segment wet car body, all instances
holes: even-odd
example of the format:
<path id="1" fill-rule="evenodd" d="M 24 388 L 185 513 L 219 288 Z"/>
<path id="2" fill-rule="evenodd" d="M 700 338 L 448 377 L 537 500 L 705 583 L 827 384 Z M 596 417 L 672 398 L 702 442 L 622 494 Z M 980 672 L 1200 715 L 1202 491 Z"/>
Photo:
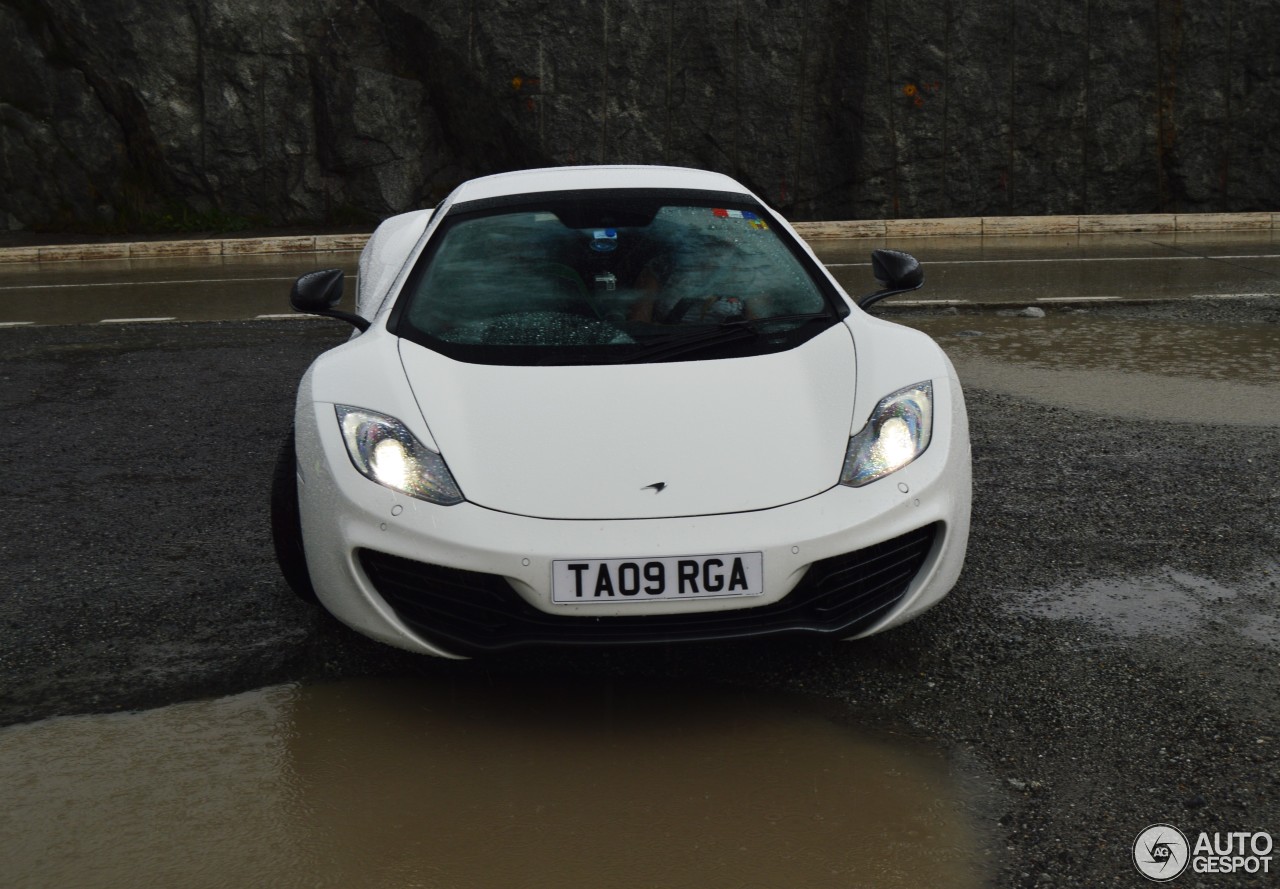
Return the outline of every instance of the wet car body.
<path id="1" fill-rule="evenodd" d="M 437 208 L 395 216 L 380 225 L 361 256 L 353 338 L 316 359 L 299 386 L 293 434 L 283 451 L 272 503 L 277 552 L 291 585 L 361 633 L 402 648 L 434 655 L 464 656 L 532 644 L 597 644 L 714 639 L 792 632 L 852 637 L 878 632 L 918 615 L 949 592 L 963 564 L 970 513 L 970 455 L 963 397 L 952 365 L 928 336 L 868 315 L 844 292 L 787 224 L 740 184 L 717 173 L 658 167 L 583 167 L 505 173 L 465 183 Z M 311 292 L 341 283 L 334 275 L 298 284 Z"/>

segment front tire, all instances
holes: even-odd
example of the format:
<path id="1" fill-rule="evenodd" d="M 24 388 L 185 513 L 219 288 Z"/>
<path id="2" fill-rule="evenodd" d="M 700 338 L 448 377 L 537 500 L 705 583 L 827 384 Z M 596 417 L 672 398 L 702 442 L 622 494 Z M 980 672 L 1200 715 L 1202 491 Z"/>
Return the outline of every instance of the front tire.
<path id="1" fill-rule="evenodd" d="M 289 587 L 300 599 L 311 604 L 318 604 L 318 598 L 310 580 L 303 543 L 297 485 L 295 433 L 291 430 L 282 443 L 275 464 L 271 492 L 270 509 L 272 537 L 277 563 Z"/>

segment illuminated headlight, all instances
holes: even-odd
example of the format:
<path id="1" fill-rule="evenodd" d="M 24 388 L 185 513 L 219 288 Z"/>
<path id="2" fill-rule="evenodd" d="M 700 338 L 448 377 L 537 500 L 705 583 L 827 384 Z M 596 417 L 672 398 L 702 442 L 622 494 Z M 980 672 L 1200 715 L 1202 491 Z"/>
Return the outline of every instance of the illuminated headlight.
<path id="1" fill-rule="evenodd" d="M 841 478 L 842 485 L 860 487 L 894 472 L 910 463 L 926 450 L 930 442 L 932 427 L 932 381 L 925 381 L 895 392 L 879 402 L 865 426 L 850 438 Z"/>
<path id="2" fill-rule="evenodd" d="M 336 411 L 345 444 L 352 463 L 366 477 L 378 483 L 416 498 L 442 505 L 458 504 L 464 499 L 441 455 L 423 446 L 401 422 L 388 416 L 349 406 L 336 405 Z"/>

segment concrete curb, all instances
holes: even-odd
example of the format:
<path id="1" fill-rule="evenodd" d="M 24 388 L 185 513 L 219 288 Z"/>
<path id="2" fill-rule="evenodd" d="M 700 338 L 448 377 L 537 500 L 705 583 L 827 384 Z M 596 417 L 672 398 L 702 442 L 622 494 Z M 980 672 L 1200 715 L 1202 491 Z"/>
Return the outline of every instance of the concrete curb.
<path id="1" fill-rule="evenodd" d="M 0 264 L 20 262 L 52 262 L 109 259 L 149 259 L 175 257 L 200 257 L 298 253 L 349 252 L 361 250 L 369 238 L 368 234 L 331 235 L 151 241 L 108 243 L 66 244 L 25 247 L 0 248 Z"/>
<path id="2" fill-rule="evenodd" d="M 1149 233 L 1170 234 L 1200 232 L 1274 231 L 1280 228 L 1280 213 L 1255 212 L 1223 214 L 1149 214 L 970 217 L 794 223 L 796 230 L 808 240 L 864 238 L 897 238 L 963 236 L 1073 235 L 1117 233 Z"/>
<path id="3" fill-rule="evenodd" d="M 883 239 L 958 236 L 1078 235 L 1112 233 L 1149 233 L 1170 234 L 1200 232 L 1275 231 L 1280 228 L 1280 213 L 1255 212 L 1251 213 L 1018 216 L 811 222 L 795 223 L 795 228 L 807 240 L 876 238 Z M 330 235 L 92 243 L 0 248 L 0 263 L 51 262 L 111 259 L 150 259 L 167 257 L 224 256 L 361 251 L 369 234 Z"/>

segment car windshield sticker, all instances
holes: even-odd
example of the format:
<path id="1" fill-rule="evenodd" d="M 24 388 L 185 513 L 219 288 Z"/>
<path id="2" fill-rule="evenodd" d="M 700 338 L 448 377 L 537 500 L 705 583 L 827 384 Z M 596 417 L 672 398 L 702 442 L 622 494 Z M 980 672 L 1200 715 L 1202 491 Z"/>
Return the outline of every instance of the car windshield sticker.
<path id="1" fill-rule="evenodd" d="M 753 211 L 729 210 L 721 208 L 716 208 L 712 210 L 713 215 L 719 218 L 741 219 L 747 221 L 750 227 L 755 230 L 767 230 L 767 224 L 762 220 Z"/>
<path id="2" fill-rule="evenodd" d="M 613 252 L 617 246 L 617 232 L 613 229 L 593 230 L 592 239 L 590 245 L 592 250 L 603 253 Z"/>

